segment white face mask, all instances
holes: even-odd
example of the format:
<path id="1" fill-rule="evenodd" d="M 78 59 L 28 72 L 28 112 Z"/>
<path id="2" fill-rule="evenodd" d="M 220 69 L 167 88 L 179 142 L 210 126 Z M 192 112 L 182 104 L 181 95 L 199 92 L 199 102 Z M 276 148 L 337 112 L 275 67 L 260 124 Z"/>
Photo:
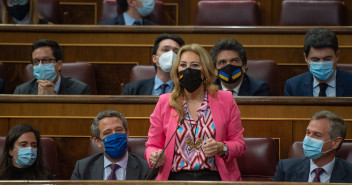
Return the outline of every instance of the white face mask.
<path id="1" fill-rule="evenodd" d="M 170 72 L 173 62 L 176 58 L 176 54 L 171 50 L 167 52 L 162 54 L 159 58 L 159 56 L 157 56 L 159 59 L 159 65 L 161 69 L 165 72 Z"/>

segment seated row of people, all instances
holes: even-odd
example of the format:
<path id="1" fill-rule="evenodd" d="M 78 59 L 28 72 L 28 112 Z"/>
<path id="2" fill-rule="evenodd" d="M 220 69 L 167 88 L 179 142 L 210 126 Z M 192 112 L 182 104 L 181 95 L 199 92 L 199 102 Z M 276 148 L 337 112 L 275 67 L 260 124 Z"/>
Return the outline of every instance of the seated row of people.
<path id="1" fill-rule="evenodd" d="M 241 142 L 242 134 L 237 135 L 235 140 L 218 135 L 221 130 L 217 125 L 219 118 L 204 124 L 216 124 L 214 135 L 204 133 L 211 128 L 202 127 L 203 123 L 199 122 L 193 127 L 192 120 L 182 119 L 178 125 L 174 124 L 177 136 L 173 138 L 173 130 L 167 131 L 166 138 L 155 132 L 156 118 L 159 111 L 157 107 L 151 117 L 152 124 L 149 130 L 146 146 L 145 159 L 127 151 L 129 132 L 126 118 L 120 113 L 114 110 L 101 111 L 94 119 L 91 128 L 94 142 L 103 152 L 77 161 L 70 180 L 150 180 L 154 179 L 159 180 L 217 181 L 241 181 L 241 175 L 235 159 L 242 155 L 246 146 Z M 341 146 L 346 136 L 346 125 L 342 118 L 329 111 L 320 111 L 313 115 L 307 127 L 307 132 L 303 142 L 303 148 L 306 158 L 279 160 L 273 181 L 309 182 L 342 183 L 352 183 L 352 164 L 334 156 Z M 6 138 L 5 144 L 0 163 L 0 180 L 52 180 L 53 176 L 43 160 L 39 132 L 32 126 L 28 124 L 18 124 L 10 129 Z M 178 118 L 168 114 L 162 117 L 172 117 L 169 126 Z M 200 131 L 193 133 L 191 126 Z M 162 105 L 164 100 L 159 100 L 158 105 Z M 171 147 L 167 148 L 168 142 L 169 140 Z M 229 93 L 225 93 L 228 97 L 232 97 Z M 241 125 L 241 120 L 236 124 Z M 232 122 L 230 119 L 224 122 Z M 181 140 L 188 140 L 182 143 Z M 152 167 L 158 170 L 153 171 Z"/>
<path id="2" fill-rule="evenodd" d="M 334 32 L 330 30 L 321 28 L 308 30 L 305 40 L 304 47 L 304 58 L 310 71 L 287 80 L 284 89 L 285 96 L 313 96 L 342 97 L 352 97 L 352 79 L 352 73 L 337 68 L 338 54 L 338 41 Z M 84 83 L 77 80 L 60 75 L 60 71 L 62 66 L 62 52 L 60 46 L 54 41 L 43 39 L 34 43 L 32 47 L 32 63 L 34 67 L 33 73 L 36 78 L 19 86 L 15 89 L 15 94 L 90 94 L 89 86 Z M 252 78 L 247 73 L 247 59 L 245 49 L 239 42 L 234 39 L 224 39 L 216 43 L 210 52 L 216 75 L 212 80 L 214 84 L 218 85 L 218 89 L 231 91 L 234 97 L 239 96 L 265 96 L 269 95 L 269 86 L 266 82 Z M 170 72 L 175 67 L 175 60 L 178 52 L 185 43 L 182 38 L 176 35 L 162 34 L 156 38 L 153 49 L 152 58 L 156 71 L 155 77 L 149 79 L 137 81 L 126 84 L 121 95 L 160 95 L 166 93 L 171 93 L 174 88 L 174 83 L 171 79 Z"/>

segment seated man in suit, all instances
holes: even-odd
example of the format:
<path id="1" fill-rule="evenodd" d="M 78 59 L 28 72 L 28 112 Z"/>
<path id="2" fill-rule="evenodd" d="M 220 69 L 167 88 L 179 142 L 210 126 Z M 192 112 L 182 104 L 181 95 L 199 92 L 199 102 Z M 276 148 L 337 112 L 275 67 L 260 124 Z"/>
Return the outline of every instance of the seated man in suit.
<path id="1" fill-rule="evenodd" d="M 103 153 L 97 154 L 77 161 L 75 168 L 71 177 L 71 180 L 144 180 L 150 170 L 150 169 L 146 161 L 142 158 L 127 151 L 127 139 L 129 134 L 125 117 L 119 112 L 112 110 L 101 111 L 95 118 L 91 126 L 92 135 L 94 142 L 98 147 L 102 149 Z"/>
<path id="2" fill-rule="evenodd" d="M 305 60 L 308 65 L 309 72 L 304 73 L 287 80 L 285 85 L 284 92 L 284 96 L 311 96 L 318 97 L 316 96 L 331 97 L 352 97 L 352 73 L 340 69 L 336 69 L 338 58 L 338 41 L 334 32 L 330 30 L 322 28 L 316 28 L 308 31 L 305 38 L 304 49 L 304 56 Z"/>
<path id="3" fill-rule="evenodd" d="M 155 23 L 151 21 L 144 18 L 144 17 L 149 15 L 154 9 L 155 4 L 154 0 L 116 0 L 118 5 L 118 8 L 121 8 L 123 14 L 116 17 L 115 18 L 102 21 L 98 24 L 103 25 L 156 25 Z"/>
<path id="4" fill-rule="evenodd" d="M 211 50 L 211 55 L 215 69 L 216 69 L 217 77 L 214 83 L 219 86 L 219 90 L 225 90 L 232 91 L 233 96 L 267 96 L 269 92 L 269 86 L 267 83 L 260 80 L 256 80 L 252 78 L 246 74 L 246 66 L 247 62 L 246 53 L 244 47 L 238 42 L 234 39 L 224 39 L 217 42 Z"/>
<path id="5" fill-rule="evenodd" d="M 138 81 L 126 84 L 123 90 L 122 95 L 160 95 L 166 93 L 170 93 L 173 89 L 174 85 L 170 77 L 170 72 L 173 62 L 176 58 L 176 54 L 181 47 L 185 44 L 182 38 L 177 35 L 165 34 L 161 34 L 156 38 L 153 49 L 153 53 L 152 60 L 155 66 L 156 72 L 156 76 L 153 78 Z"/>
<path id="6" fill-rule="evenodd" d="M 5 85 L 4 80 L 0 78 L 0 94 L 4 94 L 5 92 Z"/>
<path id="7" fill-rule="evenodd" d="M 60 46 L 55 41 L 44 39 L 35 42 L 32 46 L 32 54 L 33 74 L 36 78 L 16 87 L 14 94 L 35 94 L 42 95 L 65 94 L 91 94 L 90 89 L 88 85 L 80 81 L 73 78 L 62 76 L 60 73 L 62 67 L 63 59 L 62 50 Z"/>
<path id="8" fill-rule="evenodd" d="M 306 158 L 286 159 L 280 160 L 276 168 L 274 180 L 277 181 L 309 182 L 340 183 L 352 183 L 352 164 L 345 161 L 343 159 L 335 158 L 336 151 L 340 148 L 346 135 L 346 125 L 343 119 L 331 112 L 327 111 L 321 111 L 314 114 L 306 130 L 306 135 L 303 142 L 303 148 Z"/>

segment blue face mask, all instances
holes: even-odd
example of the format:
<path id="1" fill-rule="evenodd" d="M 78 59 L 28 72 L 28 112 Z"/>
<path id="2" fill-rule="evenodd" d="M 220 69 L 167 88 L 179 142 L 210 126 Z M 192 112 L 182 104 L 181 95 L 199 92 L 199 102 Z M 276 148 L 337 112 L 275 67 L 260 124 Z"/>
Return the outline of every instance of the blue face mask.
<path id="1" fill-rule="evenodd" d="M 309 62 L 310 66 L 310 70 L 311 74 L 317 78 L 317 79 L 322 80 L 326 80 L 331 77 L 334 73 L 334 62 L 332 61 L 326 61 L 324 62 Z"/>
<path id="2" fill-rule="evenodd" d="M 48 80 L 53 82 L 56 79 L 57 75 L 56 71 L 55 70 L 54 63 L 50 63 L 48 64 L 40 64 L 36 66 L 33 67 L 33 75 L 39 80 Z"/>
<path id="3" fill-rule="evenodd" d="M 322 148 L 324 144 L 324 141 L 322 140 L 317 139 L 307 136 L 305 136 L 303 143 L 303 148 L 305 156 L 312 159 L 316 159 L 318 158 L 325 153 L 326 153 L 332 150 L 332 149 L 328 151 L 324 152 L 322 152 Z M 332 140 L 327 141 L 328 142 Z"/>
<path id="4" fill-rule="evenodd" d="M 122 157 L 126 151 L 127 147 L 127 135 L 124 133 L 115 133 L 103 139 L 104 144 L 105 148 L 105 153 L 110 157 L 114 159 L 118 159 Z"/>
<path id="5" fill-rule="evenodd" d="M 154 9 L 155 4 L 154 0 L 143 0 L 143 4 L 142 8 L 137 8 L 138 11 L 142 17 L 144 17 L 150 14 Z"/>
<path id="6" fill-rule="evenodd" d="M 30 166 L 36 161 L 37 155 L 37 149 L 33 149 L 32 147 L 27 147 L 25 148 L 21 148 L 17 149 L 18 153 L 18 158 L 16 159 L 16 163 L 23 168 L 26 168 Z"/>

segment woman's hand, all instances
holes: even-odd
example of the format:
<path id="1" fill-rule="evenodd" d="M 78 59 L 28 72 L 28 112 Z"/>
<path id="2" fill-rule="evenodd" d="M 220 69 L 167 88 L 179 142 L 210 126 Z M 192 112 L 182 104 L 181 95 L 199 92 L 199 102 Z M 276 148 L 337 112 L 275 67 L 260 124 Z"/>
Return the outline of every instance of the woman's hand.
<path id="1" fill-rule="evenodd" d="M 150 161 L 151 165 L 156 167 L 156 168 L 164 165 L 165 161 L 165 154 L 161 155 L 163 156 L 160 155 L 162 154 L 163 150 L 161 149 L 158 150 L 158 151 L 151 153 L 149 161 Z M 160 156 L 161 157 L 159 161 L 157 165 L 156 163 Z"/>
<path id="2" fill-rule="evenodd" d="M 222 152 L 224 143 L 220 142 L 216 142 L 213 138 L 211 138 L 207 140 L 203 146 L 203 150 L 206 157 L 211 157 L 216 155 L 217 154 L 223 153 Z"/>

